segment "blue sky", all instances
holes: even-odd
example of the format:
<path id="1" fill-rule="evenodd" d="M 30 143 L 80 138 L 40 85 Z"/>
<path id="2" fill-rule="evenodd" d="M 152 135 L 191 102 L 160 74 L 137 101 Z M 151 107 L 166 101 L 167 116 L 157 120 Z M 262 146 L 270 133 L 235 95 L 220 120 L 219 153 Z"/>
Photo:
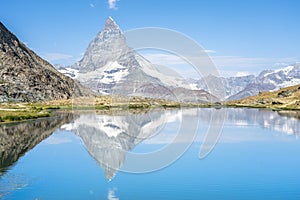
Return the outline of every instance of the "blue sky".
<path id="1" fill-rule="evenodd" d="M 300 28 L 299 24 L 300 18 L 300 2 L 293 0 L 251 0 L 247 1 L 215 0 L 177 0 L 145 0 L 141 1 L 133 0 L 50 0 L 11 0 L 1 2 L 0 20 L 15 34 L 32 49 L 52 63 L 70 64 L 80 59 L 88 44 L 103 27 L 106 18 L 111 15 L 124 31 L 135 28 L 148 27 L 160 27 L 172 29 L 183 33 L 191 37 L 206 49 L 211 50 L 210 56 L 222 72 L 234 73 L 238 71 L 256 73 L 264 69 L 275 69 L 295 62 L 300 61 Z"/>

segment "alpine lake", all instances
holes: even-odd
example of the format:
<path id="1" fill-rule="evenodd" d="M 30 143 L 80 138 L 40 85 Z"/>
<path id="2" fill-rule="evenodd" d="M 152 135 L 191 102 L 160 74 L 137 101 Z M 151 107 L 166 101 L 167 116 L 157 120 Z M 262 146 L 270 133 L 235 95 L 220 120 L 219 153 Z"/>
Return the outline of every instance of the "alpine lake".
<path id="1" fill-rule="evenodd" d="M 41 199 L 45 200 L 86 199 L 107 199 L 111 200 L 124 199 L 266 199 L 300 199 L 300 172 L 299 168 L 300 160 L 300 142 L 298 138 L 300 134 L 300 111 L 274 111 L 265 109 L 245 108 L 179 108 L 177 109 L 156 109 L 144 111 L 140 110 L 88 112 L 56 112 L 50 117 L 14 123 L 0 124 L 0 199 Z"/>

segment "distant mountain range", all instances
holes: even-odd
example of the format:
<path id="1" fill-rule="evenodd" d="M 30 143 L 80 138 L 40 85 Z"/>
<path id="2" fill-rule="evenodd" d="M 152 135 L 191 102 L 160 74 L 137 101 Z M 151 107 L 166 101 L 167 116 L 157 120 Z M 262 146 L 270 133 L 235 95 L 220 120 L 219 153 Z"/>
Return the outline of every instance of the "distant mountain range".
<path id="1" fill-rule="evenodd" d="M 16 36 L 9 31 L 1 22 L 0 24 L 0 102 L 31 102 L 60 99 L 67 99 L 71 98 L 74 92 L 78 95 L 87 94 L 91 93 L 77 82 L 66 76 L 60 73 L 50 64 L 37 55 L 24 44 L 18 40 Z"/>
<path id="2" fill-rule="evenodd" d="M 199 80 L 189 80 L 197 89 L 201 88 L 202 89 L 207 89 L 206 83 L 211 82 L 215 82 L 220 81 L 223 83 L 226 93 L 226 99 L 231 100 L 241 99 L 250 96 L 256 95 L 260 92 L 265 91 L 274 91 L 286 87 L 295 85 L 300 83 L 300 63 L 296 63 L 296 64 L 288 66 L 284 68 L 275 70 L 264 70 L 257 76 L 252 75 L 239 77 L 230 77 L 228 78 L 212 76 L 212 75 L 203 78 Z M 211 91 L 212 94 L 220 98 L 220 94 Z"/>
<path id="3" fill-rule="evenodd" d="M 125 37 L 119 27 L 110 16 L 106 21 L 104 29 L 90 43 L 82 59 L 70 67 L 57 69 L 62 73 L 80 81 L 85 86 L 91 89 L 95 92 L 101 95 L 114 95 L 114 94 L 130 96 L 141 96 L 154 98 L 158 98 L 188 102 L 204 102 L 217 101 L 218 99 L 204 90 L 201 89 L 193 90 L 188 82 L 177 74 L 177 75 L 170 70 L 166 70 L 166 67 L 154 65 L 128 46 L 127 45 Z"/>

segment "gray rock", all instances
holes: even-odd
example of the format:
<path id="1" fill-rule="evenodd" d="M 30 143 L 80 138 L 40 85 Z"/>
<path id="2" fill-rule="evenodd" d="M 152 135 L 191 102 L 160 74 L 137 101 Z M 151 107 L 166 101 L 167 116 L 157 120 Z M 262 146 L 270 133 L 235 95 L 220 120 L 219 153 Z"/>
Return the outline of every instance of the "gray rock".
<path id="1" fill-rule="evenodd" d="M 0 25 L 0 102 L 34 102 L 47 100 L 64 99 L 72 98 L 74 92 L 77 94 L 88 94 L 89 92 L 72 79 L 60 73 L 50 64 L 37 55 L 24 44 L 18 40 L 16 36 L 9 31 L 1 22 Z"/>

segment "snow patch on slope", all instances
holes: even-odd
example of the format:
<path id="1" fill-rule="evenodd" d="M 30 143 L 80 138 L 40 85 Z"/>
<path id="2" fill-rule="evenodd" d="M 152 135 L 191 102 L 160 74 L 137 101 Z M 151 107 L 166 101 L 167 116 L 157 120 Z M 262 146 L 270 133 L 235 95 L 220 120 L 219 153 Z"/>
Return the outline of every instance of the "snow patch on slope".
<path id="1" fill-rule="evenodd" d="M 264 74 L 264 77 L 266 77 L 270 75 L 275 74 L 282 72 L 286 75 L 294 69 L 294 66 L 287 66 L 287 67 L 275 70 L 271 72 Z"/>
<path id="2" fill-rule="evenodd" d="M 101 83 L 108 84 L 115 83 L 120 81 L 129 74 L 128 69 L 125 67 L 121 65 L 116 61 L 112 62 L 110 62 L 107 64 L 102 68 L 100 69 L 103 69 L 101 74 L 104 76 L 99 80 Z"/>
<path id="3" fill-rule="evenodd" d="M 66 68 L 61 68 L 56 71 L 58 71 L 63 74 L 73 79 L 77 79 L 79 71 L 79 70 L 68 67 Z"/>
<path id="4" fill-rule="evenodd" d="M 79 73 L 78 80 L 83 83 L 88 81 L 91 80 L 95 80 L 100 83 L 107 84 L 111 84 L 119 82 L 125 78 L 129 73 L 127 68 L 121 65 L 116 61 L 112 62 L 108 62 L 104 67 L 97 69 L 94 71 L 83 73 Z"/>
<path id="5" fill-rule="evenodd" d="M 274 91 L 278 90 L 278 89 L 287 87 L 300 84 L 300 79 L 294 78 L 292 80 L 288 81 L 282 83 L 277 85 L 276 89 Z"/>

